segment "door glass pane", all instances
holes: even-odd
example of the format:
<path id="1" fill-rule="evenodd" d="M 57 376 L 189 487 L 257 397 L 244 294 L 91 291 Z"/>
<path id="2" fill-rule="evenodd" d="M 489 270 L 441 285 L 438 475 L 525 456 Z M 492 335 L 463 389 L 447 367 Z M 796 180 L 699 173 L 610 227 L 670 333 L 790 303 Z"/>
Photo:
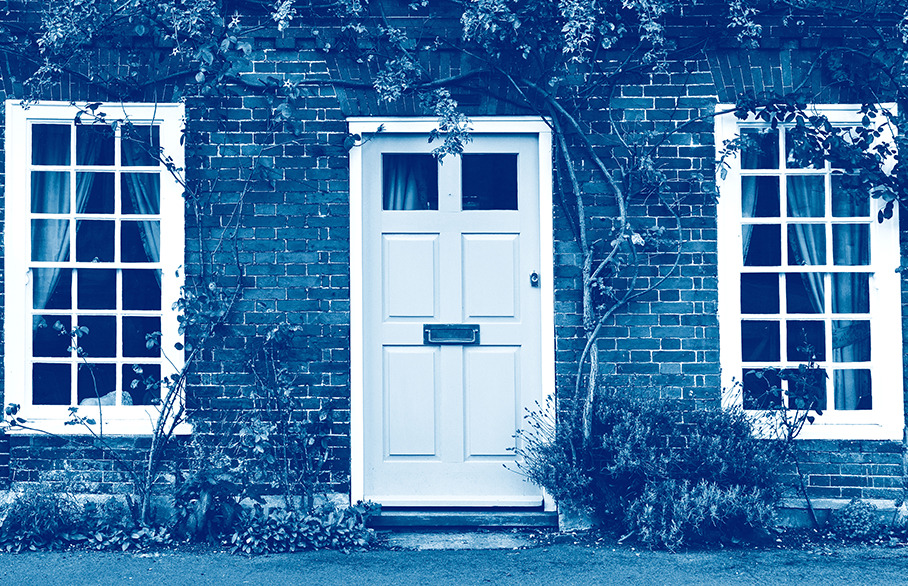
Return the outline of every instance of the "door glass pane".
<path id="1" fill-rule="evenodd" d="M 779 322 L 773 321 L 758 321 L 744 320 L 741 325 L 742 347 L 742 359 L 747 362 L 774 362 L 780 360 L 780 333 Z"/>
<path id="2" fill-rule="evenodd" d="M 160 403 L 161 396 L 160 373 L 160 364 L 123 364 L 122 369 L 123 393 L 123 404 L 142 405 L 151 405 Z"/>
<path id="3" fill-rule="evenodd" d="M 160 214 L 160 175 L 156 173 L 124 173 L 121 177 L 121 209 L 123 214 Z"/>
<path id="4" fill-rule="evenodd" d="M 824 290 L 824 275 L 820 273 L 793 273 L 785 275 L 786 289 L 786 307 L 788 313 L 823 313 L 825 305 Z"/>
<path id="5" fill-rule="evenodd" d="M 807 321 L 795 320 L 787 322 L 787 359 L 791 361 L 807 362 L 812 361 L 826 361 L 825 332 L 825 323 L 821 321 Z"/>
<path id="6" fill-rule="evenodd" d="M 126 166 L 159 166 L 160 149 L 159 128 L 155 126 L 126 124 L 122 128 L 121 154 L 122 158 L 121 165 Z"/>
<path id="7" fill-rule="evenodd" d="M 69 213 L 70 207 L 70 174 L 66 172 L 58 172 L 32 171 L 31 176 L 31 213 Z"/>
<path id="8" fill-rule="evenodd" d="M 31 257 L 32 261 L 64 262 L 69 260 L 70 245 L 69 236 L 69 220 L 31 220 L 32 235 L 31 242 L 32 246 Z"/>
<path id="9" fill-rule="evenodd" d="M 462 210 L 517 210 L 518 201 L 517 154 L 462 154 Z"/>
<path id="10" fill-rule="evenodd" d="M 76 262 L 114 262 L 114 238 L 115 222 L 111 221 L 87 220 L 78 220 L 77 224 L 76 245 Z"/>
<path id="11" fill-rule="evenodd" d="M 50 124 L 33 124 L 32 129 L 32 165 L 70 165 L 70 125 Z"/>
<path id="12" fill-rule="evenodd" d="M 741 313 L 779 313 L 779 279 L 777 274 L 747 273 L 741 275 Z"/>
<path id="13" fill-rule="evenodd" d="M 32 405 L 71 405 L 71 369 L 70 364 L 54 364 L 34 363 L 32 371 Z"/>
<path id="14" fill-rule="evenodd" d="M 789 224 L 788 229 L 788 264 L 792 266 L 803 265 L 826 265 L 826 227 L 822 224 Z"/>
<path id="15" fill-rule="evenodd" d="M 778 130 L 752 129 L 743 129 L 741 133 L 741 153 L 743 169 L 779 169 L 779 139 Z"/>
<path id="16" fill-rule="evenodd" d="M 76 159 L 77 165 L 114 165 L 114 132 L 111 126 L 104 124 L 76 125 Z"/>
<path id="17" fill-rule="evenodd" d="M 114 173 L 100 173 L 78 172 L 76 176 L 76 183 L 77 199 L 82 209 L 78 212 L 89 214 L 112 214 L 114 210 Z"/>
<path id="18" fill-rule="evenodd" d="M 833 361 L 838 362 L 862 362 L 870 360 L 870 322 L 865 320 L 833 320 L 832 327 Z"/>
<path id="19" fill-rule="evenodd" d="M 869 313 L 869 273 L 835 273 L 831 275 L 832 281 L 832 313 Z"/>
<path id="20" fill-rule="evenodd" d="M 865 266 L 870 264 L 869 225 L 865 224 L 833 224 L 832 228 L 833 260 L 835 265 L 858 266 Z"/>
<path id="21" fill-rule="evenodd" d="M 780 241 L 781 227 L 777 225 L 752 225 L 746 224 L 742 226 L 744 262 L 744 266 L 777 266 L 781 264 L 781 246 Z"/>
<path id="22" fill-rule="evenodd" d="M 825 181 L 823 176 L 788 176 L 787 181 L 787 208 L 789 217 L 825 217 Z"/>
<path id="23" fill-rule="evenodd" d="M 392 154 L 384 153 L 382 157 L 383 210 L 415 211 L 420 210 L 438 210 L 438 163 L 432 154 Z"/>
<path id="24" fill-rule="evenodd" d="M 867 369 L 850 369 L 848 370 L 835 370 L 833 378 L 835 403 L 835 410 L 872 410 L 871 370 Z"/>

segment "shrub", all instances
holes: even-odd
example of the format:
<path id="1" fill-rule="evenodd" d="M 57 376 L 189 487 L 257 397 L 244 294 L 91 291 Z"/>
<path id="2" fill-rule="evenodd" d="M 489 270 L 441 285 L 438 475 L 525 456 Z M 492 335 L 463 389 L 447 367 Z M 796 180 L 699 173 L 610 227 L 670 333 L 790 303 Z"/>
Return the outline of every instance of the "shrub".
<path id="1" fill-rule="evenodd" d="M 831 518 L 831 530 L 837 535 L 847 540 L 854 541 L 869 541 L 880 537 L 883 528 L 878 518 L 876 505 L 857 499 L 852 499 L 848 504 L 832 513 Z"/>
<path id="2" fill-rule="evenodd" d="M 45 489 L 30 489 L 18 495 L 0 514 L 0 548 L 8 552 L 20 552 L 25 550 L 48 549 L 56 549 L 66 545 L 78 531 L 80 508 L 69 495 L 49 491 Z"/>
<path id="3" fill-rule="evenodd" d="M 570 424 L 570 414 L 563 414 L 557 434 L 544 411 L 529 414 L 529 431 L 523 434 L 523 447 L 517 451 L 524 458 L 518 468 L 528 479 L 546 488 L 563 507 L 591 511 L 597 522 L 631 532 L 650 546 L 667 547 L 713 538 L 718 534 L 710 528 L 721 528 L 742 537 L 758 534 L 771 522 L 770 510 L 779 497 L 778 466 L 783 462 L 776 442 L 755 438 L 752 426 L 744 412 L 721 409 L 684 411 L 671 402 L 645 399 L 620 391 L 604 391 L 598 398 L 590 439 L 584 439 Z"/>

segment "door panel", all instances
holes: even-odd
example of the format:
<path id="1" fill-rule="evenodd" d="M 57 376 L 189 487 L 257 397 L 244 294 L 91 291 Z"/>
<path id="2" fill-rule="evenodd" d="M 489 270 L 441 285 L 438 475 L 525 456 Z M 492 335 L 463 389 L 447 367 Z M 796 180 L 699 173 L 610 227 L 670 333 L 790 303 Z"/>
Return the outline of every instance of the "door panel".
<path id="1" fill-rule="evenodd" d="M 514 461 L 515 437 L 525 409 L 542 400 L 540 324 L 540 289 L 531 287 L 529 275 L 539 269 L 538 143 L 535 135 L 475 135 L 466 152 L 469 169 L 464 170 L 464 158 L 448 156 L 435 169 L 427 168 L 424 159 L 397 156 L 403 153 L 430 153 L 432 146 L 420 135 L 376 135 L 363 145 L 363 401 L 364 457 L 363 486 L 365 498 L 387 505 L 477 506 L 542 504 L 542 492 L 504 465 Z M 479 326 L 479 344 L 424 344 L 423 324 Z M 481 175 L 501 164 L 512 166 L 511 177 L 483 184 Z M 463 184 L 468 183 L 469 195 L 464 197 Z M 418 173 L 412 171 L 415 161 L 420 161 Z M 427 178 L 435 178 L 437 186 L 427 184 Z"/>

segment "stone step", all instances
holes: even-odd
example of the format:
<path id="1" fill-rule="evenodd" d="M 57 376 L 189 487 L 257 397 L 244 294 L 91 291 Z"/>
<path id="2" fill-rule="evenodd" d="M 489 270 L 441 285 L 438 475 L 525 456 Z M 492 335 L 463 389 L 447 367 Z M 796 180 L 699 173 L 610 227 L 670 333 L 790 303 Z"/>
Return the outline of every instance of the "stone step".
<path id="1" fill-rule="evenodd" d="M 558 528 L 558 513 L 539 510 L 460 510 L 392 509 L 384 508 L 379 515 L 370 518 L 369 525 L 377 529 L 440 529 L 463 528 L 480 529 L 545 528 Z"/>

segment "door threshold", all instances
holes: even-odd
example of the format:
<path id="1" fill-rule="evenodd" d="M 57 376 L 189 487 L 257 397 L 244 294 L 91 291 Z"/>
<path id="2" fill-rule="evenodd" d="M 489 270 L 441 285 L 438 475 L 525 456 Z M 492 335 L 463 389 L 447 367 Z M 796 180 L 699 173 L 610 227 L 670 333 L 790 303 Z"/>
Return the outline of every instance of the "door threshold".
<path id="1" fill-rule="evenodd" d="M 368 525 L 376 529 L 393 530 L 471 529 L 549 529 L 558 527 L 558 514 L 553 511 L 545 511 L 540 508 L 455 508 L 451 507 L 430 509 L 424 508 L 383 507 L 380 514 L 369 518 Z"/>

